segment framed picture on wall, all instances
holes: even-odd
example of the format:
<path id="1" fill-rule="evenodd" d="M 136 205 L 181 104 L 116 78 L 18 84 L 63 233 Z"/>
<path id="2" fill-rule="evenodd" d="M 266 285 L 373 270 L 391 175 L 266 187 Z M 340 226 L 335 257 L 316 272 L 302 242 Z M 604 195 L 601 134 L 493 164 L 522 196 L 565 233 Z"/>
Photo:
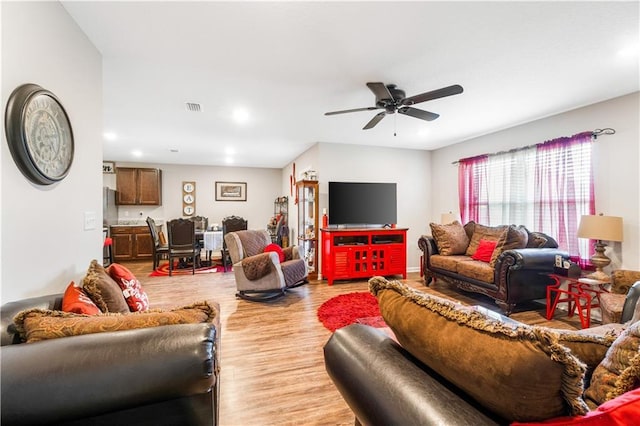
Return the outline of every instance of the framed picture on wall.
<path id="1" fill-rule="evenodd" d="M 115 163 L 113 162 L 107 161 L 103 161 L 103 173 L 108 174 L 115 174 Z"/>
<path id="2" fill-rule="evenodd" d="M 247 201 L 247 186 L 246 182 L 215 182 L 215 201 Z"/>

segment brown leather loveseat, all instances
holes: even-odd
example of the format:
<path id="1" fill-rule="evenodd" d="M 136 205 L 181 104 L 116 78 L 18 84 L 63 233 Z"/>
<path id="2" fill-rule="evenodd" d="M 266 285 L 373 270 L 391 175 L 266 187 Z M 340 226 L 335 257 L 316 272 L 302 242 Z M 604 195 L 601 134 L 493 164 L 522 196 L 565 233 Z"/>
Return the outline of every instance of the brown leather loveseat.
<path id="1" fill-rule="evenodd" d="M 112 332 L 105 332 L 57 338 L 29 343 L 20 343 L 13 321 L 16 314 L 27 309 L 61 310 L 62 293 L 6 303 L 1 308 L 1 425 L 26 425 L 45 424 L 68 425 L 216 425 L 218 421 L 219 391 L 219 323 L 215 322 L 169 325 Z"/>
<path id="2" fill-rule="evenodd" d="M 494 299 L 507 317 L 518 303 L 546 298 L 546 287 L 554 281 L 547 275 L 553 272 L 557 255 L 564 260 L 568 260 L 568 253 L 559 249 L 556 241 L 548 235 L 538 232 L 530 232 L 525 227 L 512 225 L 491 227 L 469 222 L 463 226 L 458 221 L 444 225 L 431 224 L 432 235 L 424 235 L 419 238 L 418 245 L 423 253 L 421 265 L 426 286 L 437 278 L 452 284 L 463 290 L 484 294 Z M 486 261 L 476 260 L 472 257 L 480 246 L 481 241 L 492 241 L 496 243 L 495 250 Z"/>

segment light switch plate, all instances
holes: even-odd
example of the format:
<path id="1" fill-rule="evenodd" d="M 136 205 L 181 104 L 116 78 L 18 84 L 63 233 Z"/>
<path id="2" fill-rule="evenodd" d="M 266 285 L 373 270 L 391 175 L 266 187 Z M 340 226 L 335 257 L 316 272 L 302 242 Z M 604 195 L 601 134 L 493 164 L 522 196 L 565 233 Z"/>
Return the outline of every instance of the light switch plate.
<path id="1" fill-rule="evenodd" d="M 92 230 L 96 229 L 96 227 L 97 217 L 96 212 L 85 212 L 84 215 L 84 230 Z"/>

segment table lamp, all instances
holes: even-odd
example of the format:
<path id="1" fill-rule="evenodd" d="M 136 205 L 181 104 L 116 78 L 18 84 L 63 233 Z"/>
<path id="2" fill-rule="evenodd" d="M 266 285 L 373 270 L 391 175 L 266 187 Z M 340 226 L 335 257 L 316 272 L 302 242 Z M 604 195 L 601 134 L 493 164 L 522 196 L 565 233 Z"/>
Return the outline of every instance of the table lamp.
<path id="1" fill-rule="evenodd" d="M 441 214 L 441 224 L 449 224 L 454 222 L 455 221 L 459 221 L 459 215 L 455 214 L 450 211 L 450 212 Z"/>
<path id="2" fill-rule="evenodd" d="M 606 245 L 602 241 L 614 241 L 619 242 L 623 241 L 623 229 L 621 217 L 607 216 L 601 215 L 582 215 L 580 223 L 577 232 L 577 237 L 596 240 L 595 247 L 595 253 L 591 258 L 591 262 L 596 268 L 596 272 L 589 275 L 589 278 L 604 281 L 608 280 L 609 276 L 603 272 L 603 268 L 609 265 L 612 261 L 604 254 Z"/>

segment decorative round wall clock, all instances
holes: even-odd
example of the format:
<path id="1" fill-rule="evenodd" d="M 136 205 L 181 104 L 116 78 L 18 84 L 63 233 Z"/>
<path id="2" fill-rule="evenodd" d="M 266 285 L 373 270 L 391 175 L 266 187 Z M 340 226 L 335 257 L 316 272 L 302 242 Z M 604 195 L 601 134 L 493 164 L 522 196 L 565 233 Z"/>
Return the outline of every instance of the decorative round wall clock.
<path id="1" fill-rule="evenodd" d="M 74 155 L 74 141 L 72 129 L 69 118 L 61 103 L 54 94 L 35 84 L 25 84 L 16 88 L 12 93 L 8 101 L 5 113 L 5 130 L 10 151 L 17 166 L 28 179 L 37 184 L 48 185 L 60 181 L 66 177 L 72 164 Z"/>

